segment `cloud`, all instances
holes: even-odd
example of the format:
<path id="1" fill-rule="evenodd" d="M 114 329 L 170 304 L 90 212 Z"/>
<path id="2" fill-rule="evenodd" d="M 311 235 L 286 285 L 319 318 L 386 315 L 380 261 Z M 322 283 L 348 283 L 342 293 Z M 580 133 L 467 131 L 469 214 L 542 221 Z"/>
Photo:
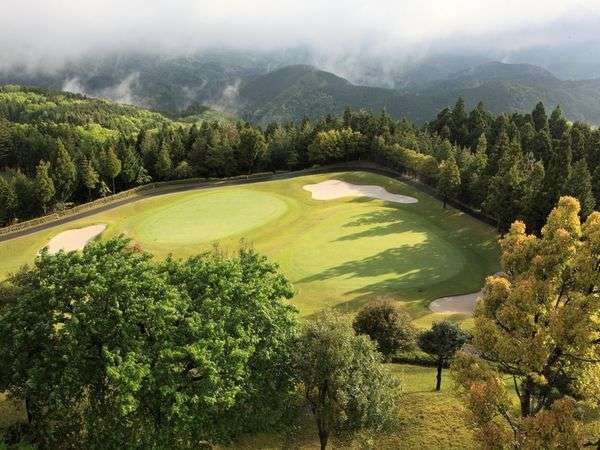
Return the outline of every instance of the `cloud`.
<path id="1" fill-rule="evenodd" d="M 69 78 L 63 82 L 62 90 L 65 91 L 95 97 L 108 99 L 118 103 L 144 105 L 143 100 L 134 94 L 134 90 L 139 82 L 140 72 L 133 72 L 127 76 L 117 84 L 93 91 L 87 90 L 78 77 Z"/>
<path id="2" fill-rule="evenodd" d="M 433 47 L 472 46 L 486 46 L 512 48 L 542 41 L 563 39 L 582 40 L 598 37 L 597 27 L 600 8 L 599 0 L 547 0 L 543 2 L 515 0 L 337 0 L 252 0 L 3 0 L 3 12 L 0 16 L 0 51 L 3 65 L 23 64 L 29 67 L 58 67 L 69 59 L 98 52 L 135 50 L 162 53 L 167 52 L 184 54 L 203 48 L 218 46 L 265 49 L 306 45 L 328 55 L 362 54 L 367 53 L 375 55 L 420 53 Z M 588 28 L 576 24 L 592 23 Z"/>

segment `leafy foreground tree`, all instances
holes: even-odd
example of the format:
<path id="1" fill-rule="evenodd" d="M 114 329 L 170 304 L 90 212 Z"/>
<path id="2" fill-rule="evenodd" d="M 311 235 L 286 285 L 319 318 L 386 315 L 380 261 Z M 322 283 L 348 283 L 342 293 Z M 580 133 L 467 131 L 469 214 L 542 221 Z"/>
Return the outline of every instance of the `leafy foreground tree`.
<path id="1" fill-rule="evenodd" d="M 449 321 L 441 321 L 433 324 L 431 329 L 420 334 L 418 338 L 418 346 L 425 352 L 435 357 L 437 370 L 436 377 L 436 391 L 440 391 L 441 389 L 443 367 L 449 363 L 457 352 L 463 347 L 470 337 L 468 333 L 460 329 L 458 325 Z"/>
<path id="2" fill-rule="evenodd" d="M 351 324 L 345 317 L 333 312 L 325 312 L 305 324 L 297 344 L 295 367 L 304 397 L 315 419 L 319 435 L 321 450 L 326 448 L 330 437 L 347 438 L 359 431 L 367 429 L 381 431 L 392 426 L 395 418 L 394 408 L 399 390 L 395 379 L 381 363 L 381 359 L 373 343 L 367 336 L 355 334 Z"/>
<path id="3" fill-rule="evenodd" d="M 415 347 L 416 332 L 410 316 L 399 308 L 396 302 L 388 301 L 380 301 L 367 305 L 360 310 L 354 320 L 353 327 L 358 334 L 364 334 L 368 336 L 377 343 L 378 350 L 388 359 L 395 353 L 410 350 Z"/>
<path id="4" fill-rule="evenodd" d="M 293 342 L 295 326 L 292 309 L 282 301 L 292 295 L 291 286 L 272 263 L 250 250 L 242 250 L 235 257 L 227 258 L 217 253 L 198 256 L 185 261 L 168 260 L 162 263 L 153 262 L 151 255 L 131 247 L 126 239 L 118 238 L 105 242 L 93 243 L 80 252 L 49 254 L 43 250 L 32 268 L 26 268 L 11 278 L 1 293 L 7 305 L 0 316 L 0 351 L 4 360 L 0 370 L 0 389 L 23 401 L 26 407 L 32 440 L 43 448 L 196 448 L 203 442 L 228 442 L 240 433 L 273 430 L 283 421 L 294 390 L 290 346 Z"/>
<path id="5" fill-rule="evenodd" d="M 562 197 L 549 216 L 540 237 L 526 234 L 524 222 L 516 221 L 501 242 L 502 255 L 501 260 L 506 275 L 487 277 L 482 300 L 478 303 L 475 314 L 474 343 L 482 358 L 464 355 L 456 361 L 454 370 L 458 383 L 462 388 L 484 446 L 497 449 L 502 445 L 529 448 L 580 448 L 583 444 L 580 422 L 575 419 L 575 399 L 599 405 L 598 384 L 600 377 L 600 213 L 592 212 L 582 227 L 579 217 L 579 202 L 571 197 Z M 520 402 L 520 416 L 515 415 L 500 371 L 511 374 L 515 392 Z"/>

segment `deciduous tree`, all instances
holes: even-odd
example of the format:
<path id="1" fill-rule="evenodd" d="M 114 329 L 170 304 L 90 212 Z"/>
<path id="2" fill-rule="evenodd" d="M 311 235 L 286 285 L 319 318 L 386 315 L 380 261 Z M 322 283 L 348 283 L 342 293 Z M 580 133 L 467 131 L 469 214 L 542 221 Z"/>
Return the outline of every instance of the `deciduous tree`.
<path id="1" fill-rule="evenodd" d="M 457 351 L 459 351 L 469 339 L 470 335 L 461 329 L 457 324 L 447 321 L 443 321 L 434 323 L 431 329 L 420 334 L 418 338 L 418 346 L 425 352 L 435 357 L 437 370 L 435 390 L 441 391 L 442 375 L 443 367 L 451 361 Z"/>
<path id="2" fill-rule="evenodd" d="M 384 367 L 372 341 L 365 335 L 356 335 L 350 322 L 338 314 L 331 312 L 324 312 L 305 324 L 297 345 L 295 366 L 304 397 L 315 419 L 319 435 L 321 449 L 326 449 L 330 436 L 348 436 L 361 429 L 384 429 L 394 422 L 394 405 L 397 394 L 397 384 L 394 378 Z"/>
<path id="3" fill-rule="evenodd" d="M 395 353 L 412 349 L 415 345 L 416 331 L 412 323 L 412 318 L 395 303 L 388 300 L 381 300 L 367 305 L 358 312 L 353 323 L 353 327 L 357 333 L 366 335 L 376 342 L 378 350 L 388 359 Z"/>

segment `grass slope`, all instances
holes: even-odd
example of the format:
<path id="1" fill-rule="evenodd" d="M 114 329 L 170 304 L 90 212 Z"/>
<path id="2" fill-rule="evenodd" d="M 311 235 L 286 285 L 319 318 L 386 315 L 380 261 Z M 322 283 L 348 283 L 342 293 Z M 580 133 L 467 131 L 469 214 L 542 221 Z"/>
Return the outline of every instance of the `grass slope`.
<path id="1" fill-rule="evenodd" d="M 491 228 L 453 209 L 444 210 L 438 201 L 410 186 L 383 176 L 360 172 L 348 172 L 311 176 L 239 186 L 176 193 L 143 200 L 75 222 L 0 244 L 0 277 L 32 259 L 51 237 L 63 230 L 98 223 L 107 223 L 108 227 L 102 238 L 123 233 L 160 258 L 171 254 L 184 257 L 208 250 L 217 242 L 226 251 L 236 250 L 242 239 L 279 263 L 297 290 L 293 302 L 305 317 L 325 307 L 333 307 L 352 312 L 371 299 L 379 297 L 393 298 L 403 302 L 421 325 L 426 326 L 435 317 L 425 308 L 430 301 L 440 296 L 471 292 L 479 289 L 485 276 L 498 270 L 496 235 Z M 382 185 L 392 192 L 416 197 L 420 203 L 405 205 L 364 198 L 346 198 L 330 201 L 315 201 L 301 186 L 334 178 L 354 183 Z"/>

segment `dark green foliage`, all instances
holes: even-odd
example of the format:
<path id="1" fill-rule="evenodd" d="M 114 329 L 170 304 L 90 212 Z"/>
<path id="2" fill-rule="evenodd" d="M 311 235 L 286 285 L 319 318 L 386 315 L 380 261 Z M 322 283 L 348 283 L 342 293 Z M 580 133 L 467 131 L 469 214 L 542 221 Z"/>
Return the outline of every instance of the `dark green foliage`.
<path id="1" fill-rule="evenodd" d="M 436 391 L 441 390 L 442 372 L 443 367 L 454 357 L 455 353 L 463 347 L 468 342 L 470 335 L 466 332 L 460 329 L 458 325 L 449 321 L 441 321 L 433 324 L 431 329 L 420 334 L 418 338 L 418 345 L 420 349 L 436 358 L 437 362 Z"/>
<path id="2" fill-rule="evenodd" d="M 447 200 L 451 198 L 455 198 L 460 189 L 461 183 L 460 172 L 454 156 L 451 155 L 450 157 L 440 163 L 437 187 L 439 194 L 442 196 L 444 204 L 444 209 L 446 206 Z"/>
<path id="3" fill-rule="evenodd" d="M 65 147 L 61 139 L 57 139 L 56 155 L 52 169 L 52 174 L 57 196 L 64 203 L 70 196 L 75 186 L 77 175 L 76 167 L 69 153 Z"/>
<path id="4" fill-rule="evenodd" d="M 37 203 L 45 213 L 49 205 L 55 194 L 55 187 L 52 179 L 49 173 L 50 168 L 50 164 L 41 160 L 36 169 L 35 184 L 35 197 L 38 203 Z"/>
<path id="5" fill-rule="evenodd" d="M 588 169 L 586 161 L 583 159 L 578 161 L 574 164 L 570 175 L 566 183 L 563 193 L 574 197 L 579 200 L 581 208 L 580 214 L 584 220 L 594 209 L 596 202 L 592 187 L 592 177 Z"/>
<path id="6" fill-rule="evenodd" d="M 416 331 L 412 323 L 412 319 L 409 314 L 401 310 L 397 304 L 389 300 L 387 301 L 379 301 L 365 306 L 358 312 L 353 322 L 353 327 L 358 334 L 364 334 L 368 336 L 377 343 L 377 349 L 388 359 L 397 352 L 404 352 L 413 349 L 415 345 Z"/>
<path id="7" fill-rule="evenodd" d="M 241 433 L 272 430 L 286 422 L 288 409 L 293 405 L 293 372 L 290 358 L 295 332 L 293 309 L 284 302 L 292 293 L 291 286 L 274 265 L 251 250 L 243 250 L 232 258 L 214 252 L 182 261 L 153 262 L 152 255 L 139 251 L 121 237 L 100 243 L 93 243 L 80 252 L 49 254 L 43 251 L 32 266 L 11 277 L 2 292 L 2 303 L 7 305 L 0 314 L 0 350 L 5 360 L 0 370 L 0 389 L 25 402 L 33 441 L 45 448 L 197 448 L 201 442 L 227 442 Z"/>
<path id="8" fill-rule="evenodd" d="M 536 131 L 543 131 L 547 130 L 549 126 L 548 124 L 548 120 L 543 102 L 538 102 L 534 109 L 532 113 L 532 119 L 534 127 Z"/>

